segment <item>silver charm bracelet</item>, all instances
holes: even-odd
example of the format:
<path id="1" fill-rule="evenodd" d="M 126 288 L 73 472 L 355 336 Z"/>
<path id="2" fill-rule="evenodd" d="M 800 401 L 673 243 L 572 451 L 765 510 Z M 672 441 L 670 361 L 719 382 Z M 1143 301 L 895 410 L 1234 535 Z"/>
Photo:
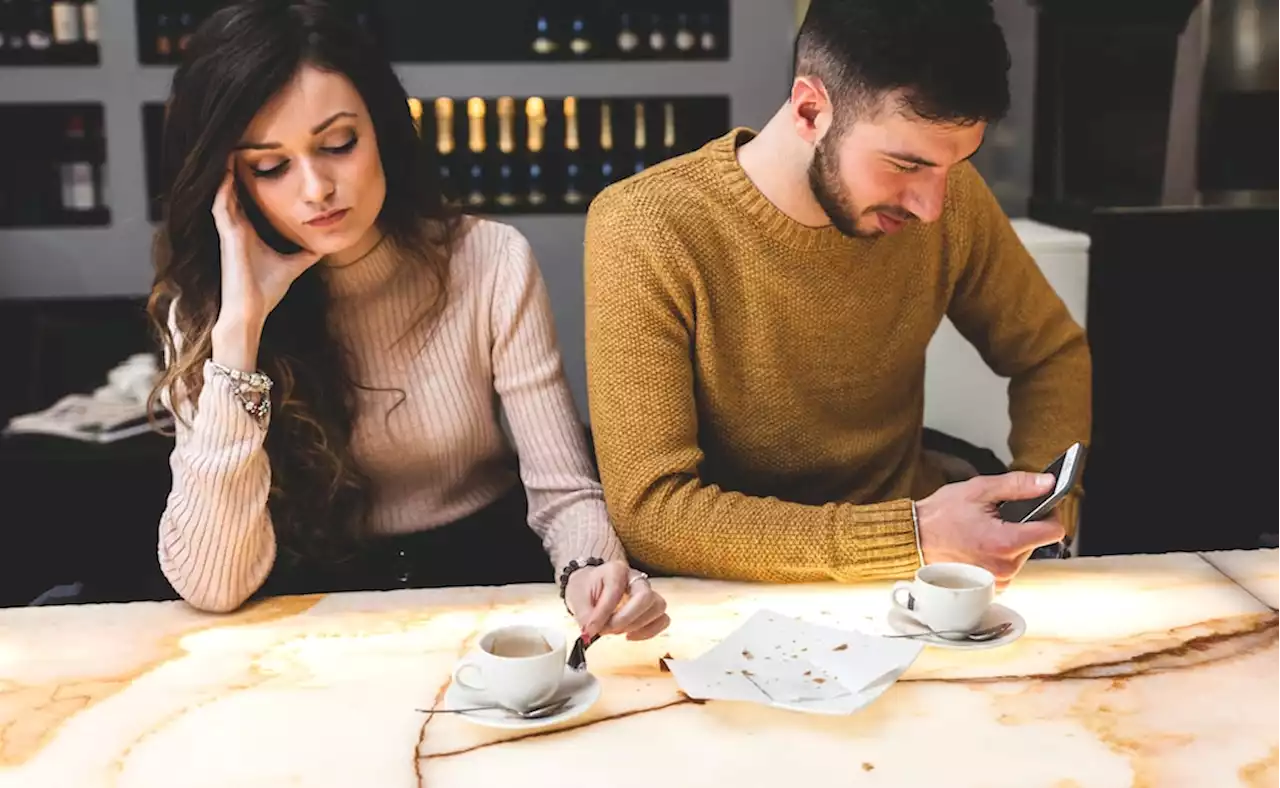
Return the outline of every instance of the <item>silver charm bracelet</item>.
<path id="1" fill-rule="evenodd" d="M 246 372 L 226 366 L 210 360 L 211 368 L 231 381 L 235 395 L 247 412 L 261 423 L 265 423 L 270 414 L 271 408 L 270 394 L 273 384 L 272 380 L 266 374 L 259 372 Z"/>

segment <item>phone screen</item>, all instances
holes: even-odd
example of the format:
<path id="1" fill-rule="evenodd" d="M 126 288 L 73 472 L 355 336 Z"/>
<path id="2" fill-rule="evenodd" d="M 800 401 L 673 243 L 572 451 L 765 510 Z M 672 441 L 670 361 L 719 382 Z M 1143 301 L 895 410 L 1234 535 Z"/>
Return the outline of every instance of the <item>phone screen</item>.
<path id="1" fill-rule="evenodd" d="M 1055 479 L 1055 486 L 1049 493 L 1033 499 L 1005 502 L 1000 505 L 999 512 L 1002 520 L 1009 522 L 1024 522 L 1035 512 L 1033 519 L 1038 520 L 1048 516 L 1053 510 L 1052 506 L 1046 507 L 1038 513 L 1035 511 L 1051 499 L 1064 497 L 1073 482 L 1073 479 L 1063 479 L 1063 473 L 1069 451 L 1058 456 L 1043 472 L 1052 475 Z"/>

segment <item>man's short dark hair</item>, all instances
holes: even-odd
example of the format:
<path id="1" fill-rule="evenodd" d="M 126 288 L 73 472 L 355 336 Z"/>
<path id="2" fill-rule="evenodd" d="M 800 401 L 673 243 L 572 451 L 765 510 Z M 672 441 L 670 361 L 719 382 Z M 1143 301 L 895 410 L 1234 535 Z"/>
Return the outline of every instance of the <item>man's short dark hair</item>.
<path id="1" fill-rule="evenodd" d="M 1010 60 L 1003 34 L 995 19 L 990 0 L 813 0 L 796 39 L 795 75 L 819 78 L 829 91 L 838 121 L 875 110 L 890 91 L 902 90 L 902 108 L 931 121 L 965 124 L 998 121 L 1009 107 L 1008 71 Z"/>

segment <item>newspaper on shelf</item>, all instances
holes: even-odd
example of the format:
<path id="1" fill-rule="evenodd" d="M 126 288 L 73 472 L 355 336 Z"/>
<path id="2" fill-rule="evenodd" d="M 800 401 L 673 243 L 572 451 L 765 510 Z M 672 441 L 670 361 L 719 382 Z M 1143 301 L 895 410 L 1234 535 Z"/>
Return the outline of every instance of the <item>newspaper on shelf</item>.
<path id="1" fill-rule="evenodd" d="M 149 432 L 154 429 L 172 427 L 173 417 L 161 408 L 151 412 L 146 401 L 159 373 L 155 356 L 151 354 L 139 354 L 131 357 L 108 373 L 108 383 L 91 394 L 69 394 L 44 410 L 12 418 L 3 432 L 10 435 L 27 434 L 56 436 L 93 443 L 110 443 Z"/>

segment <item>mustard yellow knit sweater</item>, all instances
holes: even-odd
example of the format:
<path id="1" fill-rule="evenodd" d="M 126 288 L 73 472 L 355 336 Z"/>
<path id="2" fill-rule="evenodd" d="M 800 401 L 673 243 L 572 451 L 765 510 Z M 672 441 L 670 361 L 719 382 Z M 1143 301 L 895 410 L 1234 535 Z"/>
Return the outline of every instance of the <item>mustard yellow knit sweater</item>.
<path id="1" fill-rule="evenodd" d="M 966 163 L 952 171 L 942 220 L 874 239 L 848 239 L 832 228 L 807 228 L 784 215 L 755 188 L 737 162 L 736 150 L 752 133 L 739 128 L 697 150 L 605 190 L 590 207 L 586 241 L 586 337 L 591 417 L 607 504 L 618 534 L 634 559 L 660 570 L 689 575 L 765 581 L 851 580 L 908 574 L 919 565 L 911 504 L 943 484 L 941 473 L 923 458 L 921 444 L 926 345 L 947 315 L 997 373 L 1009 378 L 1013 467 L 1039 471 L 1074 440 L 1087 441 L 1090 429 L 1090 359 L 1085 336 L 1026 251 L 979 175 Z M 1075 521 L 1075 499 L 1062 511 L 1064 524 Z"/>

